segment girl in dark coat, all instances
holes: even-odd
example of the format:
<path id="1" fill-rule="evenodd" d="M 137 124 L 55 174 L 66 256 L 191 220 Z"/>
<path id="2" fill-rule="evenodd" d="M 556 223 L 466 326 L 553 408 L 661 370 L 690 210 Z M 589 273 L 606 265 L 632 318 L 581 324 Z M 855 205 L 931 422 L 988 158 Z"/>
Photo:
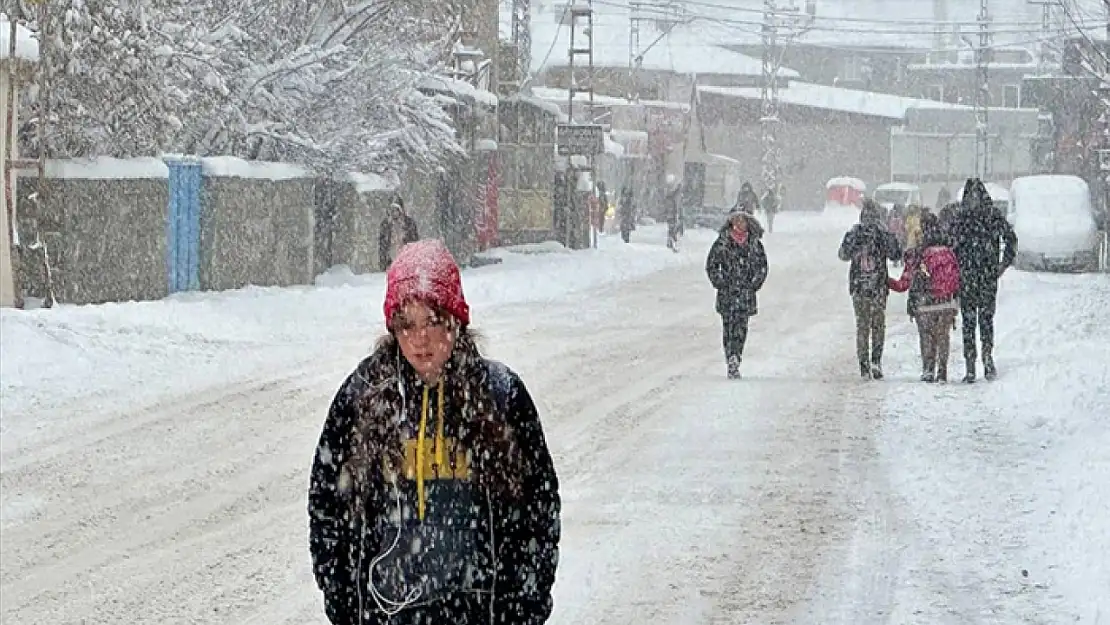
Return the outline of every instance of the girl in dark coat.
<path id="1" fill-rule="evenodd" d="M 706 270 L 710 282 L 717 291 L 716 310 L 722 316 L 723 332 L 723 343 L 729 379 L 737 379 L 741 376 L 739 371 L 748 332 L 749 318 L 757 313 L 757 293 L 762 287 L 768 275 L 768 262 L 761 240 L 763 228 L 752 214 L 744 212 L 735 212 L 730 215 L 728 223 L 722 228 L 707 257 Z"/>
<path id="2" fill-rule="evenodd" d="M 309 495 L 310 547 L 316 581 L 323 594 L 327 616 L 333 625 L 542 625 L 550 615 L 560 533 L 558 482 L 535 406 L 521 379 L 506 366 L 482 357 L 469 330 L 469 309 L 463 295 L 458 267 L 441 241 L 421 241 L 404 247 L 389 269 L 384 309 L 388 334 L 347 379 L 333 400 L 314 459 Z"/>

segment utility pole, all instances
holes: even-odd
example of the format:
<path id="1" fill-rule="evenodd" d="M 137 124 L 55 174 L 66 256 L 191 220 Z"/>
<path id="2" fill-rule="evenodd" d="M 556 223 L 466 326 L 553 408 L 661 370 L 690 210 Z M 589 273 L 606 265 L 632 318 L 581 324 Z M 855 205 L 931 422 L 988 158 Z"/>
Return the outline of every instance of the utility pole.
<path id="1" fill-rule="evenodd" d="M 575 101 L 579 92 L 586 95 L 587 124 L 593 125 L 595 110 L 593 82 L 594 78 L 593 36 L 594 28 L 592 0 L 574 0 L 568 9 L 571 19 L 569 37 L 568 66 L 568 120 L 573 126 Z M 597 246 L 597 235 L 588 206 L 572 213 L 577 215 L 568 221 L 567 246 L 574 248 L 584 233 L 588 245 Z M 578 176 L 585 173 L 593 185 L 596 177 L 595 153 L 582 154 L 588 160 L 585 168 L 574 165 L 574 153 L 569 156 L 568 176 L 569 198 L 577 197 Z M 585 57 L 585 76 L 580 76 L 575 63 L 577 57 Z M 574 207 L 573 199 L 569 204 Z"/>
<path id="2" fill-rule="evenodd" d="M 777 0 L 764 0 L 762 28 L 761 114 L 762 180 L 766 188 L 774 191 L 780 202 L 781 163 L 777 132 L 780 122 L 778 114 L 778 74 L 781 67 L 786 49 L 791 41 L 805 32 L 816 16 L 816 1 L 807 0 L 805 13 L 800 15 L 796 6 L 780 9 L 777 5 Z M 780 11 L 786 14 L 783 21 L 787 26 L 785 46 L 780 44 Z"/>
<path id="3" fill-rule="evenodd" d="M 1049 62 L 1052 57 L 1052 45 L 1050 42 L 1052 38 L 1052 7 L 1059 5 L 1060 0 L 1026 0 L 1028 4 L 1040 5 L 1042 8 L 1041 40 L 1039 45 L 1038 70 L 1038 75 L 1043 76 L 1049 74 Z"/>
<path id="4" fill-rule="evenodd" d="M 779 147 L 777 143 L 778 112 L 777 105 L 777 69 L 775 61 L 777 57 L 777 13 L 776 0 L 764 0 L 764 6 L 762 28 L 762 54 L 761 111 L 762 179 L 766 189 L 776 189 L 780 176 L 780 168 Z"/>
<path id="5" fill-rule="evenodd" d="M 514 78 L 517 82 L 517 90 L 522 83 L 530 70 L 531 62 L 531 36 L 530 32 L 531 4 L 530 0 L 512 0 L 511 33 L 514 50 L 514 59 L 517 65 Z"/>
<path id="6" fill-rule="evenodd" d="M 979 44 L 975 51 L 977 84 L 975 95 L 976 141 L 976 173 L 979 178 L 987 180 L 991 174 L 990 153 L 990 139 L 988 114 L 990 103 L 989 76 L 989 64 L 991 52 L 991 39 L 988 0 L 980 0 L 980 11 L 978 16 L 979 36 Z"/>

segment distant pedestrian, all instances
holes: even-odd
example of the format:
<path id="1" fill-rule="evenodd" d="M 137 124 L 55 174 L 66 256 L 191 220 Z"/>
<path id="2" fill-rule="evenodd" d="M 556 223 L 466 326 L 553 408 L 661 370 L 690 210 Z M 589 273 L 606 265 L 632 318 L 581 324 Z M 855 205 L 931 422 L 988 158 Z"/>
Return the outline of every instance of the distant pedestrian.
<path id="1" fill-rule="evenodd" d="M 856 323 L 857 356 L 862 378 L 883 379 L 882 362 L 885 341 L 887 300 L 889 294 L 887 261 L 897 260 L 901 255 L 901 249 L 895 237 L 884 227 L 882 210 L 873 199 L 867 198 L 864 202 L 860 215 L 860 222 L 845 234 L 838 252 L 840 260 L 850 262 L 849 273 L 849 293 L 852 297 Z"/>
<path id="2" fill-rule="evenodd" d="M 387 211 L 386 216 L 379 224 L 379 266 L 381 271 L 386 271 L 403 246 L 419 239 L 418 228 L 414 219 L 406 213 L 403 200 L 399 195 L 395 195 Z"/>
<path id="3" fill-rule="evenodd" d="M 711 284 L 717 291 L 716 310 L 722 319 L 723 333 L 723 344 L 728 378 L 738 380 L 749 327 L 749 319 L 758 313 L 757 293 L 763 286 L 768 274 L 768 261 L 761 240 L 763 228 L 754 216 L 745 212 L 732 212 L 709 251 L 706 263 L 706 271 Z"/>

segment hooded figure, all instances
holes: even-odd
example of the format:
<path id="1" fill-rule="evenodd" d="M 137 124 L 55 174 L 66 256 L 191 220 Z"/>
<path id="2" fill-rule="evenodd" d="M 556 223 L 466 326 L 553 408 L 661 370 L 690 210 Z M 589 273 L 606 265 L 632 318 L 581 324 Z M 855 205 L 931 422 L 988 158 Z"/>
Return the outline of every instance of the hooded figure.
<path id="1" fill-rule="evenodd" d="M 706 271 L 710 282 L 717 292 L 716 309 L 722 319 L 723 331 L 723 344 L 727 368 L 727 374 L 730 379 L 737 379 L 748 332 L 749 318 L 757 314 L 757 293 L 762 287 L 768 275 L 768 262 L 761 240 L 763 228 L 754 216 L 745 212 L 732 212 L 709 251 L 706 263 Z"/>
<path id="2" fill-rule="evenodd" d="M 385 217 L 379 224 L 379 256 L 380 268 L 383 272 L 388 269 L 391 263 L 404 245 L 417 241 L 419 237 L 417 225 L 414 219 L 406 213 L 403 200 L 398 194 L 393 199 Z"/>
<path id="3" fill-rule="evenodd" d="M 732 212 L 744 212 L 753 215 L 759 210 L 760 206 L 759 199 L 752 186 L 749 182 L 744 182 L 740 191 L 738 194 L 736 203 L 732 208 Z"/>
<path id="4" fill-rule="evenodd" d="M 521 379 L 506 365 L 482 357 L 469 329 L 470 314 L 455 261 L 441 241 L 422 241 L 405 246 L 388 271 L 384 313 L 388 332 L 345 381 L 331 404 L 313 461 L 309 493 L 310 549 L 316 582 L 323 593 L 326 615 L 333 625 L 512 624 L 541 625 L 550 615 L 560 533 L 558 482 L 535 405 Z"/>
<path id="5" fill-rule="evenodd" d="M 994 336 L 994 319 L 999 278 L 1013 264 L 1017 250 L 1017 236 L 1001 211 L 995 208 L 983 182 L 977 178 L 967 180 L 959 210 L 951 219 L 950 234 L 961 271 L 961 314 L 963 326 L 963 339 L 966 368 L 965 383 L 975 382 L 977 357 L 976 330 L 982 343 L 982 357 L 985 377 L 991 381 L 998 375 L 993 358 Z"/>
<path id="6" fill-rule="evenodd" d="M 677 241 L 682 234 L 684 229 L 682 223 L 683 218 L 682 203 L 682 183 L 674 183 L 666 198 L 665 203 L 668 232 L 667 247 L 677 252 Z M 673 180 L 673 176 L 668 176 L 668 183 Z"/>
<path id="7" fill-rule="evenodd" d="M 845 234 L 837 256 L 843 261 L 850 262 L 849 273 L 849 293 L 852 298 L 856 321 L 857 339 L 857 353 L 861 376 L 865 378 L 882 379 L 882 359 L 885 341 L 885 319 L 887 299 L 889 294 L 887 262 L 899 259 L 902 253 L 899 243 L 893 234 L 884 226 L 882 210 L 872 198 L 865 199 L 860 214 L 860 222 Z"/>

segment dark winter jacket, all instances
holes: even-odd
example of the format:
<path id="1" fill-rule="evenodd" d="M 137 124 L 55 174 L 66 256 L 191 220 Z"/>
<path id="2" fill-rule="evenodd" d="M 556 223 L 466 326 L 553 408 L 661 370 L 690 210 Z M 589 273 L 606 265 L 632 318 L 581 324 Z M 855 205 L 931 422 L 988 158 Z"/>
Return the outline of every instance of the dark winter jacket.
<path id="1" fill-rule="evenodd" d="M 623 229 L 631 230 L 634 223 L 634 211 L 633 198 L 631 190 L 625 188 L 620 195 L 618 205 L 618 218 L 622 228 Z"/>
<path id="2" fill-rule="evenodd" d="M 768 261 L 761 240 L 763 228 L 754 217 L 747 215 L 748 237 L 745 244 L 738 243 L 732 236 L 730 226 L 726 224 L 720 231 L 708 254 L 706 265 L 706 271 L 710 282 L 717 291 L 716 309 L 719 314 L 727 316 L 752 316 L 758 314 L 757 293 L 762 287 L 768 275 Z"/>
<path id="3" fill-rule="evenodd" d="M 387 270 L 392 261 L 391 252 L 392 234 L 396 223 L 394 219 L 388 216 L 380 222 L 379 231 L 379 265 L 382 271 Z M 407 244 L 419 240 L 417 222 L 407 214 L 402 217 L 402 243 Z"/>
<path id="4" fill-rule="evenodd" d="M 1017 236 L 1003 214 L 993 204 L 984 184 L 978 179 L 969 179 L 966 184 L 960 208 L 951 219 L 949 231 L 961 270 L 961 299 L 965 304 L 978 305 L 994 299 L 997 293 L 998 281 L 1004 271 L 1013 264 L 1017 250 Z"/>
<path id="5" fill-rule="evenodd" d="M 317 584 L 323 591 L 327 615 L 333 625 L 413 625 L 421 623 L 542 625 L 550 615 L 560 533 L 558 482 L 535 407 L 522 381 L 503 364 L 483 359 L 464 334 L 449 363 L 442 392 L 419 381 L 392 339 L 388 339 L 350 375 L 335 397 L 322 433 L 313 465 L 309 495 L 310 547 Z M 395 616 L 386 614 L 398 602 L 407 604 Z"/>
<path id="6" fill-rule="evenodd" d="M 749 182 L 744 182 L 738 195 L 736 204 L 732 208 L 733 211 L 742 211 L 753 215 L 759 210 L 760 206 L 759 198 Z"/>
<path id="7" fill-rule="evenodd" d="M 871 200 L 867 200 L 861 212 L 861 221 L 845 234 L 838 252 L 840 260 L 850 262 L 849 273 L 849 294 L 853 296 L 882 298 L 889 295 L 887 261 L 900 259 L 902 251 L 896 237 L 882 225 L 882 216 L 877 211 L 877 207 Z M 875 264 L 875 270 L 871 279 L 867 279 L 867 275 L 861 265 L 865 256 L 869 256 Z"/>

